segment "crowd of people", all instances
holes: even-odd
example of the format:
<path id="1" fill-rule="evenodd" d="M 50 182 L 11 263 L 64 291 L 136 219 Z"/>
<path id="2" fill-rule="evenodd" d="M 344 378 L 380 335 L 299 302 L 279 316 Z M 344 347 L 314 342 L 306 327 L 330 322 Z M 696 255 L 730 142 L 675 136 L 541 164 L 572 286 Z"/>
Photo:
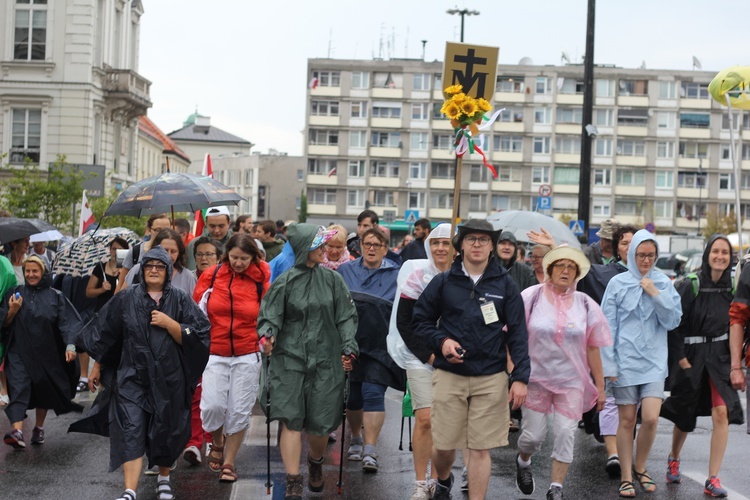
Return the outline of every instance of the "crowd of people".
<path id="1" fill-rule="evenodd" d="M 192 237 L 189 222 L 157 213 L 148 218 L 145 238 L 134 246 L 116 235 L 106 242 L 107 258 L 89 270 L 83 299 L 52 287 L 55 252 L 25 238 L 8 243 L 0 260 L 0 356 L 2 360 L 0 401 L 11 425 L 3 441 L 17 450 L 25 449 L 24 421 L 30 409 L 36 410 L 30 445 L 43 445 L 47 412 L 84 411 L 74 399 L 77 391 L 98 393 L 89 411 L 69 429 L 110 437 L 110 471 L 123 468 L 124 489 L 118 500 L 136 500 L 141 474 L 155 475 L 158 500 L 173 500 L 177 495 L 169 474 L 180 458 L 193 467 L 205 463 L 221 482 L 234 483 L 239 477 L 235 466 L 256 402 L 280 428 L 279 447 L 285 470 L 285 499 L 300 500 L 306 491 L 301 461 L 303 433 L 307 442 L 307 490 L 323 492 L 326 448 L 343 425 L 348 448 L 340 460 L 359 462 L 364 473 L 379 472 L 378 441 L 386 419 L 386 390 L 407 392 L 414 414 L 412 500 L 452 498 L 454 462 L 460 449 L 464 467 L 459 486 L 473 500 L 487 497 L 493 448 L 509 446 L 509 433 L 520 428 L 515 465 L 517 487 L 525 496 L 534 493 L 538 476 L 548 477 L 547 500 L 562 500 L 566 475 L 575 457 L 576 429 L 591 426 L 604 445 L 603 470 L 619 481 L 620 498 L 657 490 L 657 482 L 646 468 L 661 416 L 674 423 L 671 452 L 665 459 L 664 477 L 668 483 L 680 483 L 681 451 L 699 416 L 711 416 L 713 426 L 704 493 L 713 497 L 728 496 L 718 479 L 731 425 L 745 422 L 737 390 L 747 389 L 742 346 L 750 315 L 750 265 L 743 269 L 735 287 L 732 278 L 733 249 L 727 237 L 717 234 L 707 242 L 701 270 L 674 283 L 654 266 L 660 249 L 652 233 L 607 219 L 597 234 L 600 240 L 582 250 L 558 243 L 544 230 L 529 232 L 530 249 L 513 234 L 482 220 L 468 220 L 452 232 L 450 224 L 417 220 L 412 234 L 392 247 L 391 236 L 372 210 L 361 212 L 352 235 L 339 223 L 326 227 L 289 221 L 256 221 L 244 214 L 233 221 L 226 206 L 207 210 L 204 234 Z M 553 435 L 551 472 L 532 467 L 532 460 L 544 444 L 549 426 Z"/>

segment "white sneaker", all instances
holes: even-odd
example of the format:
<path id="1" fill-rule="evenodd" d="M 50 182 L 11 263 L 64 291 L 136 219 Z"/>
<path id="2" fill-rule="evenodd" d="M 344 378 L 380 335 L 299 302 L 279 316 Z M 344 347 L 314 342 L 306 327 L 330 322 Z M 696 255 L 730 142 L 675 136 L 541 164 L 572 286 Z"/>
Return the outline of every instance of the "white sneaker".
<path id="1" fill-rule="evenodd" d="M 200 451 L 195 445 L 187 447 L 182 454 L 183 459 L 187 462 L 192 466 L 200 465 L 202 460 Z"/>
<path id="2" fill-rule="evenodd" d="M 416 481 L 414 487 L 410 500 L 428 500 L 432 497 L 432 493 L 430 490 L 430 486 L 428 481 Z"/>
<path id="3" fill-rule="evenodd" d="M 462 492 L 468 492 L 469 486 L 467 471 L 467 467 L 464 467 L 461 474 L 460 483 L 460 488 Z"/>

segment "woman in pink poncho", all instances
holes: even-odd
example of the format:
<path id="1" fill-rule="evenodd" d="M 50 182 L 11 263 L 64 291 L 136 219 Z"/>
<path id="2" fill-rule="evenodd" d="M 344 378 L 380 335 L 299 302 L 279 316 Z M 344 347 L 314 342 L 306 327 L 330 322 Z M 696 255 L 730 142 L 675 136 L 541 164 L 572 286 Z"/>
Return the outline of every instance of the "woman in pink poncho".
<path id="1" fill-rule="evenodd" d="M 522 433 L 518 441 L 517 474 L 517 485 L 524 494 L 531 494 L 535 488 L 531 468 L 531 456 L 540 450 L 546 436 L 548 418 L 553 417 L 554 445 L 552 455 L 553 461 L 550 488 L 547 493 L 547 499 L 561 499 L 563 482 L 573 457 L 575 431 L 583 413 L 596 406 L 599 411 L 605 402 L 603 371 L 599 348 L 612 344 L 609 326 L 598 304 L 586 295 L 575 290 L 577 281 L 586 275 L 591 265 L 582 251 L 566 246 L 560 246 L 546 254 L 543 261 L 546 279 L 544 283 L 528 288 L 522 292 L 529 335 L 529 352 L 531 360 L 531 372 L 526 403 L 523 408 Z"/>

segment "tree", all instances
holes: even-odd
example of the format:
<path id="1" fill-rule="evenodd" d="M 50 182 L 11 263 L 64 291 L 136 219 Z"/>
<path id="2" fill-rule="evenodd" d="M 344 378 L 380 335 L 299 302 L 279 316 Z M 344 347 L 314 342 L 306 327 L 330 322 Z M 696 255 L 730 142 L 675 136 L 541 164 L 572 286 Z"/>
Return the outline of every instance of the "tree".
<path id="1" fill-rule="evenodd" d="M 117 191 L 113 188 L 110 193 L 103 197 L 90 200 L 90 205 L 97 223 L 103 228 L 124 227 L 132 230 L 140 235 L 144 234 L 146 226 L 147 218 L 140 218 L 132 216 L 123 216 L 119 215 L 103 217 L 103 215 L 112 202 L 116 199 L 118 195 Z"/>
<path id="2" fill-rule="evenodd" d="M 737 227 L 736 217 L 734 211 L 732 211 L 727 215 L 723 216 L 719 214 L 717 209 L 714 205 L 706 212 L 706 223 L 701 229 L 702 236 L 707 239 L 714 234 L 725 234 L 736 233 Z"/>
<path id="3" fill-rule="evenodd" d="M 308 212 L 308 202 L 305 190 L 302 190 L 300 200 L 299 216 L 298 218 L 300 223 L 305 223 L 307 218 Z"/>
<path id="4" fill-rule="evenodd" d="M 73 219 L 73 206 L 81 200 L 83 188 L 84 174 L 66 162 L 65 156 L 58 156 L 55 162 L 45 171 L 29 161 L 21 168 L 7 164 L 3 165 L 1 169 L 3 178 L 0 182 L 3 204 L 15 217 L 26 218 L 41 218 L 61 230 L 72 232 L 76 223 Z"/>

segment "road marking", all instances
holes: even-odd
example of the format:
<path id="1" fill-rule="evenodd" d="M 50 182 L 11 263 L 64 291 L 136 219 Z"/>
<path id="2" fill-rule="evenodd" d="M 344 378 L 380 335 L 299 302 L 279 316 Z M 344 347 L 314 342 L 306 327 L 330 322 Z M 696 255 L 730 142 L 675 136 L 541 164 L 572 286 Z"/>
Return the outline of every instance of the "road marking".
<path id="1" fill-rule="evenodd" d="M 264 415 L 254 415 L 251 420 L 250 431 L 246 433 L 243 443 L 246 446 L 260 446 L 265 447 L 267 442 L 266 429 L 266 419 Z M 272 446 L 276 446 L 278 433 L 278 421 L 273 421 L 271 424 L 271 440 Z"/>
<path id="2" fill-rule="evenodd" d="M 232 485 L 232 492 L 229 500 L 245 500 L 251 498 L 259 499 L 264 498 L 273 498 L 273 487 L 272 490 L 271 495 L 267 495 L 267 491 L 264 480 L 258 480 L 242 479 L 244 480 L 239 480 Z"/>
<path id="3" fill-rule="evenodd" d="M 681 474 L 691 479 L 701 485 L 705 484 L 706 477 L 704 473 L 686 471 L 682 470 Z M 728 491 L 728 497 L 734 500 L 750 500 L 748 497 L 744 496 L 737 492 L 727 487 L 725 483 L 721 485 Z"/>

